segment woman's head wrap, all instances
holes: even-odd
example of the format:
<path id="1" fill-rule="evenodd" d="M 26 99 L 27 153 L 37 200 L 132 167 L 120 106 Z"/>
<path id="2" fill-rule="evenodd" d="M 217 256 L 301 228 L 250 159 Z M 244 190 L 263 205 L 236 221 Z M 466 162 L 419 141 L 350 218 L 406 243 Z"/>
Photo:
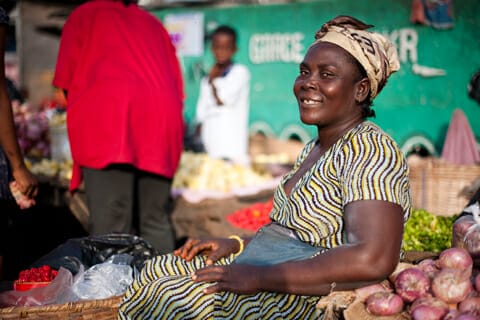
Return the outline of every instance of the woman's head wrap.
<path id="1" fill-rule="evenodd" d="M 370 83 L 370 99 L 372 100 L 381 90 L 392 73 L 400 69 L 400 65 L 395 46 L 386 38 L 381 34 L 367 31 L 366 29 L 373 27 L 351 17 L 345 16 L 338 16 L 324 24 L 319 31 L 316 32 L 314 45 L 320 42 L 329 42 L 338 45 L 349 53 L 362 65 L 366 72 Z"/>

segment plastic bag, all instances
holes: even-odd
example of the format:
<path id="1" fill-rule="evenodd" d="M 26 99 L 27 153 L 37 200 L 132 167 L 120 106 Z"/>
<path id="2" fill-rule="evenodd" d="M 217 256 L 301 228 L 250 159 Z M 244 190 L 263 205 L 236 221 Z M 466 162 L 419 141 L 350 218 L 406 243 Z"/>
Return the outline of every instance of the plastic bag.
<path id="1" fill-rule="evenodd" d="M 480 207 L 478 201 L 464 209 L 464 211 L 472 214 L 475 223 L 470 226 L 467 231 L 465 235 L 463 240 L 465 247 L 471 254 L 480 255 Z"/>
<path id="2" fill-rule="evenodd" d="M 64 268 L 60 268 L 57 275 L 48 286 L 31 289 L 27 291 L 17 291 L 13 290 L 0 293 L 0 307 L 17 306 L 39 306 L 58 303 L 63 303 L 65 297 L 72 286 L 73 280 L 72 272 Z"/>
<path id="3" fill-rule="evenodd" d="M 44 265 L 48 265 L 53 268 L 58 269 L 62 267 L 66 268 L 76 275 L 81 264 L 86 270 L 96 264 L 102 263 L 114 255 L 124 254 L 128 254 L 133 257 L 130 264 L 135 268 L 141 270 L 145 261 L 152 258 L 159 253 L 145 240 L 140 237 L 128 234 L 109 234 L 70 239 L 33 263 L 31 267 L 36 267 Z"/>
<path id="4" fill-rule="evenodd" d="M 78 273 L 71 289 L 70 300 L 76 301 L 81 300 L 103 299 L 119 295 L 124 294 L 129 286 L 133 281 L 133 269 L 130 265 L 133 256 L 126 254 L 121 254 L 112 256 L 105 262 L 92 266 L 84 272 Z"/>
<path id="5" fill-rule="evenodd" d="M 81 247 L 86 256 L 91 254 L 91 265 L 97 264 L 105 261 L 115 255 L 128 254 L 133 257 L 130 264 L 141 270 L 145 261 L 159 254 L 147 241 L 140 237 L 129 234 L 121 234 L 113 233 L 104 235 L 91 236 L 81 239 Z"/>

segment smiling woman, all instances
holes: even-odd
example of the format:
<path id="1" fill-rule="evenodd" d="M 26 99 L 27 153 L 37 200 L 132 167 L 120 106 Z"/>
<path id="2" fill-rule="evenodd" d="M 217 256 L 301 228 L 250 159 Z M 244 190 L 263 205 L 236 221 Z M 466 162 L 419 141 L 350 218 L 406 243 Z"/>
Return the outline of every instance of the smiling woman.
<path id="1" fill-rule="evenodd" d="M 399 260 L 404 225 L 411 212 L 407 162 L 394 140 L 366 118 L 374 115 L 371 105 L 373 100 L 383 87 L 391 73 L 397 70 L 399 65 L 395 49 L 382 35 L 368 31 L 369 26 L 351 17 L 340 16 L 324 24 L 300 64 L 300 72 L 294 84 L 294 92 L 298 102 L 300 117 L 303 123 L 317 127 L 318 136 L 305 144 L 292 170 L 283 176 L 274 194 L 273 207 L 269 215 L 272 222 L 259 230 L 253 238 L 205 239 L 190 239 L 172 254 L 159 256 L 149 260 L 126 294 L 120 307 L 119 319 L 153 318 L 158 319 L 323 319 L 323 311 L 315 308 L 318 298 L 334 290 L 347 290 L 384 280 L 393 272 Z"/>

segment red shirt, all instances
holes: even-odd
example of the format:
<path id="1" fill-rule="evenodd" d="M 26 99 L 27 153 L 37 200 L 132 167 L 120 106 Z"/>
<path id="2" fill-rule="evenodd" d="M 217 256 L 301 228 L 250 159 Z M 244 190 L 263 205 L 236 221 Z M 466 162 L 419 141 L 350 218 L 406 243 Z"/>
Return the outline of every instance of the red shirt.
<path id="1" fill-rule="evenodd" d="M 74 167 L 70 190 L 76 189 L 81 181 L 79 166 L 101 169 L 112 163 L 130 164 L 139 169 L 172 178 L 177 168 L 183 146 L 184 123 L 183 116 L 183 85 L 181 72 L 174 48 L 167 32 L 158 19 L 136 5 L 124 6 L 120 1 L 98 0 L 85 3 L 74 10 L 68 18 L 63 29 L 53 85 L 68 91 L 67 126 Z"/>

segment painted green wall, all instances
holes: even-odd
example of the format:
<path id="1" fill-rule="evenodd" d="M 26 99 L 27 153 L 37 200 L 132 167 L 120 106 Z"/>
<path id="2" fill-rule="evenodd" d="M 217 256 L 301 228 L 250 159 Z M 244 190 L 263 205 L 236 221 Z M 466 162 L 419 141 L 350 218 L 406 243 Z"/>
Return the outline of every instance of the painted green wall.
<path id="1" fill-rule="evenodd" d="M 395 138 L 400 145 L 404 145 L 412 136 L 421 135 L 433 144 L 436 152 L 440 153 L 451 116 L 455 108 L 461 108 L 466 115 L 478 141 L 480 141 L 480 105 L 467 97 L 467 84 L 472 74 L 480 68 L 480 37 L 478 31 L 480 24 L 480 0 L 456 0 L 454 9 L 455 27 L 448 30 L 438 30 L 427 26 L 415 25 L 409 22 L 411 1 L 402 0 L 380 1 L 373 0 L 357 1 L 344 1 L 327 0 L 273 5 L 249 5 L 226 7 L 194 7 L 159 9 L 151 11 L 162 20 L 166 14 L 177 13 L 202 12 L 204 16 L 204 27 L 206 31 L 211 25 L 227 24 L 236 28 L 239 34 L 239 49 L 235 60 L 248 66 L 252 74 L 250 123 L 252 131 L 259 124 L 267 124 L 275 135 L 282 138 L 290 136 L 291 128 L 312 138 L 316 128 L 303 126 L 299 120 L 297 107 L 292 91 L 293 82 L 298 73 L 298 63 L 278 61 L 254 64 L 249 54 L 254 50 L 249 44 L 254 35 L 271 33 L 290 34 L 299 32 L 303 35 L 301 55 L 303 55 L 313 39 L 315 31 L 326 21 L 339 14 L 351 15 L 376 26 L 374 30 L 387 34 L 396 44 L 402 59 L 401 70 L 390 78 L 389 83 L 377 98 L 374 107 L 378 116 L 372 120 L 377 123 Z M 187 96 L 185 114 L 187 121 L 191 121 L 194 117 L 201 70 L 208 70 L 212 60 L 207 42 L 204 55 L 199 57 L 181 57 Z M 420 65 L 444 70 L 447 76 L 423 77 L 413 73 L 412 68 L 415 61 Z M 418 40 L 415 46 L 415 36 Z"/>

